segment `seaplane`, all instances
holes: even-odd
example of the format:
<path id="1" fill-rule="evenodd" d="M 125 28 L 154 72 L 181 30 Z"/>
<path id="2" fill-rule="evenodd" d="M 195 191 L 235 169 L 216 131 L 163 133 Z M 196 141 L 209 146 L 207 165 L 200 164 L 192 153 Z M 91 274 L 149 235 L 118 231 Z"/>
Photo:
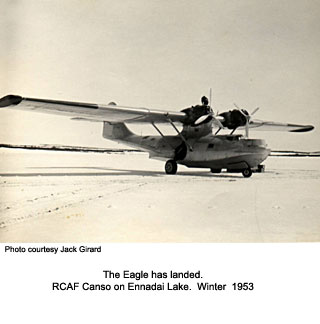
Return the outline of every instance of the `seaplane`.
<path id="1" fill-rule="evenodd" d="M 221 113 L 214 114 L 208 99 L 203 95 L 200 104 L 177 111 L 120 106 L 113 102 L 106 105 L 47 99 L 30 98 L 17 95 L 8 95 L 0 99 L 0 108 L 11 108 L 57 114 L 67 116 L 74 120 L 103 122 L 103 131 L 102 136 L 106 139 L 125 144 L 149 152 L 149 157 L 166 161 L 164 169 L 167 174 L 172 175 L 177 173 L 178 164 L 191 168 L 208 168 L 213 173 L 219 173 L 223 170 L 230 172 L 238 172 L 247 178 L 251 176 L 253 172 L 263 172 L 265 166 L 261 164 L 271 152 L 264 139 L 249 139 L 249 130 L 304 132 L 311 131 L 314 127 L 310 125 L 301 125 L 258 120 L 252 118 L 253 114 L 257 112 L 258 108 L 250 114 L 246 110 L 235 105 L 234 109 Z M 152 125 L 159 135 L 155 136 L 141 136 L 132 132 L 127 125 L 134 124 L 147 124 Z M 176 135 L 164 135 L 160 128 L 161 123 L 171 125 Z M 221 130 L 227 130 L 228 134 L 219 134 Z M 234 134 L 239 130 L 244 130 L 244 134 Z"/>

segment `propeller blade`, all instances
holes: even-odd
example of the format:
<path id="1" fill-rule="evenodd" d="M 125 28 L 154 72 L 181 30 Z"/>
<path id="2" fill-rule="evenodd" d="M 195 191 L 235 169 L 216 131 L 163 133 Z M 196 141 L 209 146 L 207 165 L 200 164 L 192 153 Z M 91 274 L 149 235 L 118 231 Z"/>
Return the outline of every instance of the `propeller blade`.
<path id="1" fill-rule="evenodd" d="M 253 112 L 252 112 L 250 116 L 254 115 L 260 108 L 261 107 L 256 107 L 258 108 L 255 108 Z"/>
<path id="2" fill-rule="evenodd" d="M 195 126 L 196 126 L 200 124 L 208 121 L 212 119 L 213 119 L 215 125 L 219 127 L 220 128 L 224 128 L 224 127 L 221 122 L 222 121 L 223 121 L 223 117 L 222 119 L 218 116 L 216 117 L 211 113 L 209 114 L 200 116 L 193 124 Z M 221 119 L 221 121 L 219 120 Z"/>
<path id="3" fill-rule="evenodd" d="M 210 114 L 206 114 L 208 115 L 203 115 L 198 118 L 194 123 L 194 125 L 198 125 L 202 123 L 208 119 L 209 117 L 212 118 L 212 115 Z"/>
<path id="4" fill-rule="evenodd" d="M 234 102 L 234 106 L 238 109 L 241 110 L 239 106 L 235 103 Z"/>
<path id="5" fill-rule="evenodd" d="M 245 135 L 247 139 L 249 136 L 249 123 L 247 122 L 245 126 Z"/>

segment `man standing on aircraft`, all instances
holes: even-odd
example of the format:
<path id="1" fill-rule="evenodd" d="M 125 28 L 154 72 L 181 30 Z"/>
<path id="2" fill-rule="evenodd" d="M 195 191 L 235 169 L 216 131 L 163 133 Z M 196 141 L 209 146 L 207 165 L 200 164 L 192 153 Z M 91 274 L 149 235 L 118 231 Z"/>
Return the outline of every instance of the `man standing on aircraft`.
<path id="1" fill-rule="evenodd" d="M 209 105 L 209 101 L 207 97 L 206 96 L 202 96 L 201 100 L 202 106 L 195 106 L 202 110 L 202 114 L 208 114 L 212 112 L 212 110 L 210 106 Z"/>
<path id="2" fill-rule="evenodd" d="M 205 96 L 204 95 L 201 99 L 201 102 L 203 106 L 208 106 L 209 105 L 209 101 L 207 97 Z"/>

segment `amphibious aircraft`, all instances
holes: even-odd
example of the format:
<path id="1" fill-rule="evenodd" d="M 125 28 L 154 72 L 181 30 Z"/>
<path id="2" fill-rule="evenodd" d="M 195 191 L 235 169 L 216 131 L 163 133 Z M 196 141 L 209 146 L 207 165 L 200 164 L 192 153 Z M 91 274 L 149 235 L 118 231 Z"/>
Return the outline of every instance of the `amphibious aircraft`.
<path id="1" fill-rule="evenodd" d="M 106 105 L 46 99 L 28 98 L 16 95 L 8 95 L 0 99 L 0 107 L 10 107 L 25 110 L 45 112 L 69 116 L 74 120 L 98 121 L 103 123 L 103 137 L 112 140 L 136 147 L 148 152 L 150 158 L 165 160 L 165 173 L 174 175 L 177 171 L 177 163 L 192 168 L 209 168 L 212 173 L 220 173 L 223 168 L 230 172 L 241 172 L 244 177 L 250 177 L 253 171 L 262 172 L 264 167 L 260 164 L 268 157 L 270 151 L 263 139 L 249 139 L 249 129 L 260 130 L 276 130 L 294 132 L 304 132 L 311 131 L 314 127 L 310 125 L 302 125 L 281 123 L 257 120 L 253 120 L 251 115 L 244 109 L 238 108 L 215 115 L 212 110 L 206 97 L 202 97 L 202 104 L 190 107 L 177 112 L 176 111 L 156 110 L 145 108 L 136 108 L 124 106 L 119 106 L 112 102 Z M 147 123 L 152 125 L 159 134 L 158 136 L 140 136 L 130 131 L 126 124 L 136 124 L 139 123 Z M 177 134 L 173 136 L 164 135 L 158 125 L 164 123 L 171 125 Z M 233 133 L 240 129 L 245 129 L 245 136 Z M 227 135 L 218 135 L 223 128 L 231 132 Z M 182 131 L 178 129 L 177 124 L 182 125 Z M 213 128 L 218 129 L 213 134 Z"/>

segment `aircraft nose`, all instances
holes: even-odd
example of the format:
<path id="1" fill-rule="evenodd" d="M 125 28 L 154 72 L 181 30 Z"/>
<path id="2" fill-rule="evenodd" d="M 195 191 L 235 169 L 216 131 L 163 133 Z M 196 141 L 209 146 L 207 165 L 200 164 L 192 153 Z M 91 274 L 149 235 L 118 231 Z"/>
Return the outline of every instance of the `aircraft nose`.
<path id="1" fill-rule="evenodd" d="M 265 160 L 269 155 L 271 151 L 271 150 L 265 147 L 262 147 L 258 148 L 258 149 L 256 153 L 256 159 L 258 163 L 256 164 L 259 164 Z"/>

